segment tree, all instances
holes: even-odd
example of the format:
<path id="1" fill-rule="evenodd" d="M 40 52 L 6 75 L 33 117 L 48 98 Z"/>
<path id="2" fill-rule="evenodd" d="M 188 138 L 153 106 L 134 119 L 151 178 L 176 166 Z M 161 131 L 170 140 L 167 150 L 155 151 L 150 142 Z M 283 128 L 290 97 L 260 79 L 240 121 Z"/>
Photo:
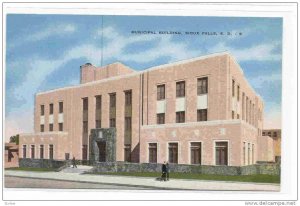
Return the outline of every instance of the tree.
<path id="1" fill-rule="evenodd" d="M 19 134 L 15 135 L 10 137 L 10 143 L 17 143 L 15 144 L 19 145 Z"/>

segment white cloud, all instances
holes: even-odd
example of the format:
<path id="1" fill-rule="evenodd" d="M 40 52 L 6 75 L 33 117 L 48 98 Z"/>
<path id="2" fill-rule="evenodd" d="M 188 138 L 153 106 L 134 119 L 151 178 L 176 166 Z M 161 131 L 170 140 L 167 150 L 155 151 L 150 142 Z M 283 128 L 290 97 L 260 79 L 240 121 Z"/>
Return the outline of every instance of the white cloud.
<path id="1" fill-rule="evenodd" d="M 224 43 L 220 43 L 210 49 L 211 52 L 213 52 L 228 51 L 233 54 L 238 61 L 276 61 L 281 60 L 281 55 L 274 52 L 278 47 L 280 44 L 276 41 L 277 42 L 266 43 L 257 45 L 247 48 L 240 48 L 242 49 L 234 48 L 229 46 Z"/>
<path id="2" fill-rule="evenodd" d="M 24 34 L 20 34 L 20 38 L 16 39 L 12 44 L 8 45 L 9 48 L 13 48 L 17 46 L 19 46 L 25 43 L 39 41 L 46 39 L 50 37 L 57 36 L 62 36 L 70 34 L 76 31 L 77 29 L 75 25 L 74 24 L 66 23 L 61 23 L 57 25 L 49 25 L 49 26 L 44 28 L 39 31 L 34 32 L 30 34 L 26 34 L 26 37 L 24 37 Z"/>

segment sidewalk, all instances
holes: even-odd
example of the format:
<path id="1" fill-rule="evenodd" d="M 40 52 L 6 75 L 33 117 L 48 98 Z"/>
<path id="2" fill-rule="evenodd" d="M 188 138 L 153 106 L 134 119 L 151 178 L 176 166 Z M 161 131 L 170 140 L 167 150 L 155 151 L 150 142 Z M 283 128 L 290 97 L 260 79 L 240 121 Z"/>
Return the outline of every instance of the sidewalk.
<path id="1" fill-rule="evenodd" d="M 92 183 L 120 185 L 124 186 L 125 185 L 129 186 L 144 187 L 151 189 L 190 190 L 220 191 L 280 191 L 280 184 L 255 183 L 235 182 L 218 181 L 196 180 L 170 179 L 172 180 L 164 182 L 158 181 L 152 177 L 132 177 L 126 176 L 104 175 L 100 175 L 84 174 L 76 172 L 74 168 L 68 168 L 64 171 L 60 172 L 37 172 L 23 171 L 5 170 L 5 176 L 27 177 L 30 178 L 43 179 L 62 180 L 79 182 Z M 81 172 L 80 168 L 76 170 Z"/>

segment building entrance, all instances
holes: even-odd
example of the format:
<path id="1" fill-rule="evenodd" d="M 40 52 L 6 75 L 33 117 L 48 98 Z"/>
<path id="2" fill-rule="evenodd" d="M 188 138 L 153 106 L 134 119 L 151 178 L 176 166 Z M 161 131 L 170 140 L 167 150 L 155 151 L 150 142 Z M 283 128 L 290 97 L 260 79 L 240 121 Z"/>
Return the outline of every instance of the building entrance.
<path id="1" fill-rule="evenodd" d="M 99 142 L 97 143 L 99 150 L 99 162 L 106 162 L 106 142 Z"/>

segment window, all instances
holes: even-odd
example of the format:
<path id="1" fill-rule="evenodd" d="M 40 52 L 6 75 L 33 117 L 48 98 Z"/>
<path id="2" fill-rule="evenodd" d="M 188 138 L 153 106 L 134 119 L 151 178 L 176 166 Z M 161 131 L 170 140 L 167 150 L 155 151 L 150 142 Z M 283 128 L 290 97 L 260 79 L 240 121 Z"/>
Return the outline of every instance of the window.
<path id="1" fill-rule="evenodd" d="M 59 113 L 63 113 L 63 102 L 59 102 Z"/>
<path id="2" fill-rule="evenodd" d="M 271 136 L 271 132 L 268 132 L 268 136 L 272 137 Z"/>
<path id="3" fill-rule="evenodd" d="M 83 121 L 83 133 L 86 133 L 84 134 L 88 133 L 88 121 Z"/>
<path id="4" fill-rule="evenodd" d="M 53 159 L 53 146 L 51 143 L 49 146 L 49 159 Z"/>
<path id="5" fill-rule="evenodd" d="M 203 94 L 207 94 L 208 92 L 208 78 L 206 77 L 202 78 L 199 78 L 197 82 L 197 94 L 199 95 Z"/>
<path id="6" fill-rule="evenodd" d="M 157 163 L 157 143 L 149 143 L 149 163 Z"/>
<path id="7" fill-rule="evenodd" d="M 49 124 L 49 131 L 53 131 L 53 124 Z"/>
<path id="8" fill-rule="evenodd" d="M 216 165 L 228 165 L 228 142 L 216 142 L 215 145 L 215 155 Z"/>
<path id="9" fill-rule="evenodd" d="M 246 165 L 246 142 L 243 142 L 243 165 Z"/>
<path id="10" fill-rule="evenodd" d="M 96 120 L 95 128 L 96 127 L 97 128 L 101 128 L 101 120 Z"/>
<path id="11" fill-rule="evenodd" d="M 131 131 L 131 117 L 125 117 L 125 131 Z"/>
<path id="12" fill-rule="evenodd" d="M 110 94 L 110 107 L 113 108 L 111 107 L 116 107 L 116 95 L 117 94 L 114 93 Z"/>
<path id="13" fill-rule="evenodd" d="M 273 137 L 277 137 L 277 132 L 273 132 Z"/>
<path id="14" fill-rule="evenodd" d="M 168 147 L 169 153 L 169 163 L 178 163 L 178 143 L 169 143 Z"/>
<path id="15" fill-rule="evenodd" d="M 254 153 L 255 155 L 254 150 L 254 144 L 252 144 L 252 164 L 255 164 Z"/>
<path id="16" fill-rule="evenodd" d="M 177 82 L 176 85 L 176 97 L 184 97 L 185 95 L 185 81 L 180 81 L 182 82 Z"/>
<path id="17" fill-rule="evenodd" d="M 236 112 L 232 111 L 232 119 L 236 118 L 235 117 L 235 113 Z"/>
<path id="18" fill-rule="evenodd" d="M 42 125 L 44 124 L 40 125 L 40 132 L 44 132 L 44 125 Z"/>
<path id="19" fill-rule="evenodd" d="M 165 124 L 165 113 L 159 113 L 161 114 L 157 114 L 157 124 Z"/>
<path id="20" fill-rule="evenodd" d="M 245 120 L 245 94 L 243 91 L 242 98 L 242 120 Z"/>
<path id="21" fill-rule="evenodd" d="M 235 82 L 236 81 L 232 80 L 232 97 L 236 96 L 235 95 Z"/>
<path id="22" fill-rule="evenodd" d="M 83 98 L 83 111 L 87 111 L 88 109 L 88 98 Z"/>
<path id="23" fill-rule="evenodd" d="M 124 161 L 129 162 L 131 162 L 131 145 L 130 144 L 126 144 L 124 148 Z"/>
<path id="24" fill-rule="evenodd" d="M 251 145 L 252 144 L 248 143 L 248 165 L 250 165 L 250 155 L 251 147 L 250 149 Z"/>
<path id="25" fill-rule="evenodd" d="M 183 111 L 181 112 L 176 112 L 176 123 L 184 123 L 185 121 L 185 112 Z"/>
<path id="26" fill-rule="evenodd" d="M 199 109 L 201 110 L 197 110 L 197 121 L 207 121 L 207 109 Z"/>
<path id="27" fill-rule="evenodd" d="M 88 149 L 87 145 L 83 145 L 82 150 L 82 158 L 83 160 L 87 160 L 87 153 Z"/>
<path id="28" fill-rule="evenodd" d="M 31 145 L 31 158 L 34 159 L 35 157 L 35 145 Z"/>
<path id="29" fill-rule="evenodd" d="M 240 97 L 240 86 L 237 86 L 237 101 L 239 101 Z"/>
<path id="30" fill-rule="evenodd" d="M 49 107 L 50 107 L 49 112 L 50 115 L 53 114 L 53 109 L 54 111 L 53 104 L 50 104 Z"/>
<path id="31" fill-rule="evenodd" d="M 266 134 L 266 132 L 262 132 L 262 135 L 265 136 Z"/>
<path id="32" fill-rule="evenodd" d="M 240 119 L 240 115 L 238 113 L 237 115 L 237 119 Z"/>
<path id="33" fill-rule="evenodd" d="M 191 142 L 191 164 L 201 164 L 201 143 L 199 142 Z"/>
<path id="34" fill-rule="evenodd" d="M 110 127 L 116 127 L 116 119 L 115 118 L 111 118 L 110 121 Z"/>
<path id="35" fill-rule="evenodd" d="M 59 123 L 59 131 L 63 131 L 63 123 Z"/>
<path id="36" fill-rule="evenodd" d="M 40 112 L 41 116 L 44 116 L 44 105 L 41 105 L 40 107 L 41 111 Z"/>
<path id="37" fill-rule="evenodd" d="M 165 85 L 158 85 L 157 88 L 157 100 L 164 100 L 165 98 Z"/>
<path id="38" fill-rule="evenodd" d="M 100 110 L 101 108 L 101 96 L 99 95 L 95 97 L 96 99 L 96 110 Z"/>
<path id="39" fill-rule="evenodd" d="M 22 148 L 23 153 L 22 157 L 23 155 L 23 158 L 27 158 L 26 157 L 27 148 L 26 147 L 28 146 L 24 145 L 23 146 L 23 150 Z"/>
<path id="40" fill-rule="evenodd" d="M 132 91 L 131 90 L 129 91 L 125 91 L 125 106 L 131 106 L 132 104 Z"/>
<path id="41" fill-rule="evenodd" d="M 40 159 L 44 159 L 44 145 L 40 145 Z"/>

